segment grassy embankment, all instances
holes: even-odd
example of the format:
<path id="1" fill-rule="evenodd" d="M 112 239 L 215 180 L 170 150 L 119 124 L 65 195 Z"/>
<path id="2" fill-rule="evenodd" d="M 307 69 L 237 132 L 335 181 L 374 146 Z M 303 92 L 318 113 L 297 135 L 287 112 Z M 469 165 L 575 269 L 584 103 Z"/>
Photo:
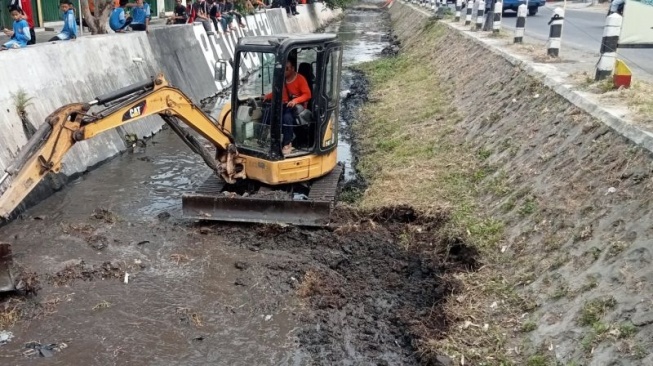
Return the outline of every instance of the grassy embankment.
<path id="1" fill-rule="evenodd" d="M 365 209 L 406 203 L 426 213 L 444 209 L 450 212 L 451 220 L 447 228 L 449 235 L 461 236 L 480 251 L 483 266 L 479 271 L 455 275 L 464 286 L 464 291 L 446 304 L 450 328 L 448 335 L 437 339 L 422 340 L 420 351 L 435 354 L 446 354 L 460 361 L 463 357 L 467 364 L 511 364 L 514 360 L 506 350 L 512 332 L 508 329 L 516 324 L 502 323 L 514 319 L 531 306 L 511 288 L 504 277 L 505 259 L 500 258 L 503 223 L 484 214 L 480 199 L 483 194 L 497 188 L 485 178 L 493 169 L 484 163 L 486 157 L 482 149 L 465 143 L 458 127 L 465 117 L 455 108 L 450 86 L 441 83 L 436 72 L 437 66 L 431 61 L 436 39 L 444 34 L 444 27 L 430 22 L 418 36 L 420 42 L 406 46 L 399 56 L 364 64 L 359 67 L 367 76 L 371 84 L 370 101 L 360 113 L 354 130 L 360 144 L 361 154 L 357 168 L 369 185 L 356 204 Z M 491 314 L 493 301 L 506 301 L 515 312 L 501 315 Z"/>

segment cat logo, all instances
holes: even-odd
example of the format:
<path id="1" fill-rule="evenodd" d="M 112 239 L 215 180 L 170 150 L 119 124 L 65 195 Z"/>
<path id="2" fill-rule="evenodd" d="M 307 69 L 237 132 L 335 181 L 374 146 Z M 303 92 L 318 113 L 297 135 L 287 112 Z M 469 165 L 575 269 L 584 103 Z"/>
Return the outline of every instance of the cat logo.
<path id="1" fill-rule="evenodd" d="M 146 109 L 146 101 L 142 101 L 137 104 L 124 113 L 122 120 L 123 122 L 126 121 L 136 118 L 144 114 Z"/>

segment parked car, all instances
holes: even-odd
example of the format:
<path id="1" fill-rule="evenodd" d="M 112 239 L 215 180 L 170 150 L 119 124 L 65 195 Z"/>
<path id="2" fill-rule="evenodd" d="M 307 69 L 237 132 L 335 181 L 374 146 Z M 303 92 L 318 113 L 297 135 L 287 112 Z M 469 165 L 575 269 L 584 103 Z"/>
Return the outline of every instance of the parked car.
<path id="1" fill-rule="evenodd" d="M 545 6 L 545 0 L 529 0 L 527 5 L 528 9 L 528 16 L 532 16 L 536 15 L 540 7 Z M 525 0 L 503 0 L 503 11 L 511 10 L 516 12 L 521 4 L 525 3 Z"/>

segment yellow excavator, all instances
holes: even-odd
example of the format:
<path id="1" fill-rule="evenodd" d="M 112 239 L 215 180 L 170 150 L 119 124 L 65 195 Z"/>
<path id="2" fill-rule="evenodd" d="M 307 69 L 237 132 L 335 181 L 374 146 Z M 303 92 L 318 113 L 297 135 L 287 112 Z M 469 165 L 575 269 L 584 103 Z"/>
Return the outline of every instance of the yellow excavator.
<path id="1" fill-rule="evenodd" d="M 324 226 L 336 201 L 338 183 L 343 174 L 343 166 L 337 162 L 338 124 L 342 47 L 335 34 L 319 34 L 287 34 L 241 38 L 236 46 L 233 58 L 216 62 L 213 72 L 216 82 L 231 83 L 231 98 L 215 118 L 195 104 L 180 90 L 170 85 L 162 75 L 98 97 L 89 102 L 68 104 L 54 111 L 45 121 L 0 178 L 0 221 L 10 219 L 20 211 L 21 203 L 46 175 L 60 172 L 62 159 L 75 143 L 90 139 L 101 133 L 152 115 L 159 115 L 186 144 L 199 155 L 214 173 L 191 192 L 182 194 L 182 213 L 185 218 L 219 221 L 292 224 L 306 226 Z M 306 80 L 312 93 L 305 110 L 293 114 L 295 120 L 292 126 L 283 126 L 283 99 L 286 65 L 289 61 Z M 293 151 L 282 153 L 283 133 L 293 132 Z M 215 151 L 208 150 L 195 134 L 211 143 Z M 4 248 L 0 255 L 10 256 L 10 248 Z M 4 286 L 0 272 L 0 290 Z"/>

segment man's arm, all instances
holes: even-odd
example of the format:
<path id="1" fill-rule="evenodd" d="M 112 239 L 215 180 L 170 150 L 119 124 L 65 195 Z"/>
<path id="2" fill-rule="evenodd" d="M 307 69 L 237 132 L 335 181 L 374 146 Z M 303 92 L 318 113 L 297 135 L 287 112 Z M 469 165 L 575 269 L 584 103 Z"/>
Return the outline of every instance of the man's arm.
<path id="1" fill-rule="evenodd" d="M 24 25 L 21 29 L 21 31 L 19 34 L 15 35 L 17 40 L 28 42 L 31 40 L 31 35 L 29 26 L 27 22 L 26 21 Z"/>
<path id="2" fill-rule="evenodd" d="M 146 14 L 145 22 L 146 28 L 145 26 L 146 31 L 149 31 L 149 27 L 151 16 L 150 7 L 148 3 L 146 7 L 145 6 Z"/>
<path id="3" fill-rule="evenodd" d="M 66 20 L 67 28 L 70 30 L 71 34 L 69 35 L 71 39 L 76 39 L 76 35 L 77 36 L 75 32 L 72 31 L 76 29 L 76 23 L 75 16 L 73 12 L 69 12 L 66 18 Z"/>

